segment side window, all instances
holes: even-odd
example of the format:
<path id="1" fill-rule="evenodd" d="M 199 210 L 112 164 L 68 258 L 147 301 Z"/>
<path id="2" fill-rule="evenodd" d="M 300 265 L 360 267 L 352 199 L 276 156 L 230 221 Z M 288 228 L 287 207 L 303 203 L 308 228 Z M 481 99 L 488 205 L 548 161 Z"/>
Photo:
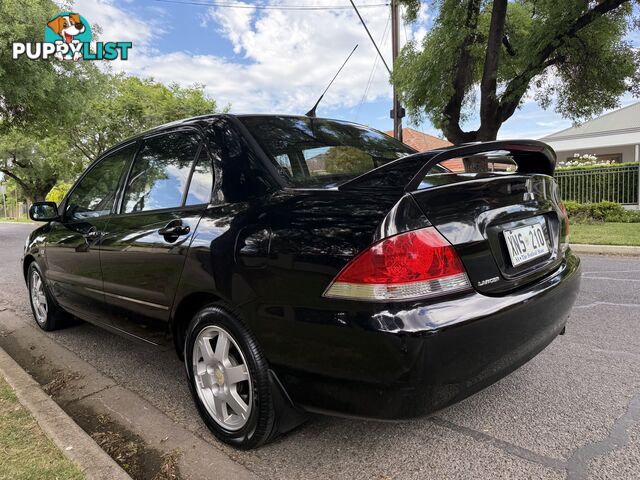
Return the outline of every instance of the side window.
<path id="1" fill-rule="evenodd" d="M 200 141 L 197 135 L 189 132 L 172 132 L 147 139 L 142 149 L 136 157 L 126 187 L 123 208 L 123 213 L 137 212 L 180 207 Z"/>
<path id="2" fill-rule="evenodd" d="M 194 205 L 210 203 L 214 179 L 214 172 L 212 163 L 205 148 L 202 148 L 198 159 L 194 167 L 192 176 L 186 200 L 184 205 Z"/>
<path id="3" fill-rule="evenodd" d="M 293 172 L 290 159 L 288 154 L 282 154 L 274 157 L 276 161 L 276 162 L 280 168 L 288 173 L 289 177 L 293 176 Z"/>
<path id="4" fill-rule="evenodd" d="M 110 214 L 114 203 L 119 183 L 124 169 L 135 153 L 136 144 L 132 144 L 104 157 L 86 174 L 72 192 L 66 204 L 65 217 L 66 221 L 75 221 L 98 217 Z"/>

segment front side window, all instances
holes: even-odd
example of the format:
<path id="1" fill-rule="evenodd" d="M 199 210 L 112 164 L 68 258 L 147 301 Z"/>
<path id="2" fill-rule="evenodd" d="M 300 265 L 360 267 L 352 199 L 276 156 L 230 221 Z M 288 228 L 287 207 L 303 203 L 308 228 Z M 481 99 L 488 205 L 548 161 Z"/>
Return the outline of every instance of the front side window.
<path id="1" fill-rule="evenodd" d="M 188 184 L 191 171 L 200 142 L 199 138 L 196 134 L 189 132 L 172 132 L 147 139 L 135 160 L 126 186 L 123 207 L 123 213 L 130 213 L 180 207 Z"/>
<path id="2" fill-rule="evenodd" d="M 67 201 L 65 212 L 65 219 L 69 221 L 77 221 L 109 215 L 113 207 L 121 176 L 126 166 L 135 153 L 136 145 L 131 144 L 108 155 L 99 161 L 82 179 L 72 192 Z"/>

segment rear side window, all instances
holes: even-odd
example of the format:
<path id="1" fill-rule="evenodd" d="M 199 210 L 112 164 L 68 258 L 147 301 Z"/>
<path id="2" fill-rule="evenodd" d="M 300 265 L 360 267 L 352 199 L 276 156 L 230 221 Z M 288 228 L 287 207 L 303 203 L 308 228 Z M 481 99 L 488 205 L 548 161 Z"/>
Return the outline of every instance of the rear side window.
<path id="1" fill-rule="evenodd" d="M 125 168 L 135 153 L 136 145 L 132 144 L 116 151 L 99 160 L 97 164 L 91 168 L 74 189 L 67 200 L 65 215 L 65 219 L 69 221 L 75 221 L 98 217 L 111 214 L 121 177 Z"/>
<path id="2" fill-rule="evenodd" d="M 404 144 L 375 130 L 358 125 L 334 120 L 298 117 L 272 116 L 247 116 L 239 118 L 258 142 L 288 185 L 295 187 L 332 187 L 352 179 L 368 171 L 404 156 L 415 152 Z"/>
<path id="3" fill-rule="evenodd" d="M 194 167 L 187 196 L 185 201 L 185 205 L 192 205 L 205 204 L 210 202 L 213 185 L 214 175 L 213 165 L 205 148 L 202 148 Z"/>
<path id="4" fill-rule="evenodd" d="M 123 205 L 123 213 L 130 213 L 180 207 L 188 184 L 193 164 L 200 142 L 199 138 L 196 134 L 189 132 L 173 132 L 146 139 L 143 147 L 136 157 L 127 183 Z"/>

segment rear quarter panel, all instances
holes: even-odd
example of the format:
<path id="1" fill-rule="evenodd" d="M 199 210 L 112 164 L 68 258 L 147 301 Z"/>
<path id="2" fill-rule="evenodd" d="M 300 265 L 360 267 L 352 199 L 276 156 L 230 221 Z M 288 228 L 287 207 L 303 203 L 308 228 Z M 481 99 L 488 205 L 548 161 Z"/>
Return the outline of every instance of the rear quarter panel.
<path id="1" fill-rule="evenodd" d="M 378 227 L 397 201 L 399 196 L 345 193 L 334 191 L 281 191 L 273 195 L 256 200 L 210 207 L 202 217 L 187 257 L 175 304 L 192 293 L 206 291 L 237 308 L 256 336 L 272 364 L 294 364 L 303 367 L 318 367 L 318 353 L 328 353 L 338 345 L 326 337 L 325 332 L 332 334 L 352 321 L 339 312 L 329 320 L 317 311 L 334 311 L 335 301 L 321 297 L 324 291 L 338 272 L 350 259 L 375 240 Z M 353 349 L 353 344 L 345 339 L 344 348 Z"/>

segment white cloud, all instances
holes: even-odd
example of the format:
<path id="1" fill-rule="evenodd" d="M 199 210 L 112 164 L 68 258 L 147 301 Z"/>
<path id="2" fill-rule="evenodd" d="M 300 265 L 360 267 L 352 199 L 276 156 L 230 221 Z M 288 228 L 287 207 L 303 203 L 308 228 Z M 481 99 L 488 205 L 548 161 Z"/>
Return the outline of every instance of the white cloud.
<path id="1" fill-rule="evenodd" d="M 134 42 L 135 45 L 146 46 L 150 44 L 155 36 L 163 33 L 154 25 L 128 14 L 119 8 L 115 6 L 111 0 L 75 0 L 73 3 L 73 9 L 79 13 L 89 21 L 94 29 L 97 24 L 101 32 L 99 38 L 108 41 L 113 41 Z"/>
<path id="2" fill-rule="evenodd" d="M 258 97 L 264 100 L 248 104 L 242 99 L 229 98 L 234 110 L 252 109 L 303 112 L 312 105 L 356 43 L 359 47 L 323 101 L 322 108 L 357 105 L 361 99 L 369 78 L 376 53 L 353 11 L 295 11 L 210 8 L 209 17 L 219 25 L 221 33 L 232 43 L 234 52 L 244 57 L 246 63 L 239 67 L 241 75 L 250 79 L 248 91 L 243 88 L 242 93 L 250 98 Z M 375 38 L 381 37 L 387 23 L 388 10 L 383 7 L 360 10 Z M 381 66 L 373 77 L 367 100 L 390 96 L 390 88 L 386 73 Z M 316 4 L 336 4 L 335 0 L 318 0 Z M 389 63 L 390 49 L 387 44 L 387 63 Z M 280 4 L 292 3 L 287 0 L 276 2 Z"/>
<path id="3" fill-rule="evenodd" d="M 376 53 L 365 31 L 352 10 L 310 11 L 213 8 L 203 11 L 202 24 L 216 25 L 222 37 L 229 41 L 236 55 L 232 58 L 210 55 L 196 55 L 186 51 L 158 52 L 153 48 L 153 40 L 166 33 L 150 20 L 137 18 L 117 7 L 112 0 L 76 0 L 74 8 L 93 23 L 101 25 L 103 38 L 134 42 L 129 60 L 112 62 L 114 69 L 138 76 L 149 76 L 165 83 L 177 82 L 182 85 L 204 84 L 207 92 L 222 105 L 231 104 L 233 111 L 269 111 L 302 113 L 310 108 L 355 45 L 359 47 L 324 99 L 319 111 L 328 115 L 333 108 L 357 106 L 361 100 L 371 72 Z M 387 24 L 389 10 L 383 6 L 375 8 L 362 8 L 361 12 L 374 37 L 379 41 Z M 374 73 L 366 101 L 390 97 L 391 89 L 385 69 L 380 63 Z M 300 4 L 300 0 L 266 0 L 271 4 Z M 390 41 L 382 47 L 388 64 L 390 64 Z M 314 4 L 336 5 L 336 0 L 315 0 Z M 378 0 L 360 0 L 359 4 L 382 3 Z M 202 42 L 213 41 L 206 37 L 207 31 L 203 29 Z"/>

